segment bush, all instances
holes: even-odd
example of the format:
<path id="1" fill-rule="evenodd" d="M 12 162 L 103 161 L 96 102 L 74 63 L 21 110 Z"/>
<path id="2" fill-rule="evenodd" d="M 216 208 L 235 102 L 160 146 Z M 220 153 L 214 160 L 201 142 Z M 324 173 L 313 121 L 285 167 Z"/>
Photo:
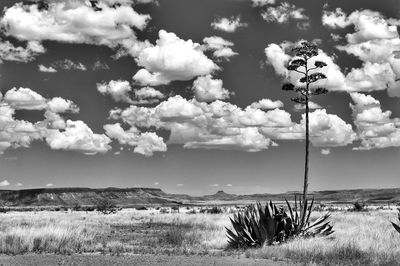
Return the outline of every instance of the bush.
<path id="1" fill-rule="evenodd" d="M 367 211 L 365 202 L 359 201 L 357 199 L 357 201 L 353 203 L 353 207 L 352 211 Z"/>
<path id="2" fill-rule="evenodd" d="M 96 210 L 104 214 L 115 214 L 117 212 L 117 208 L 115 204 L 109 201 L 105 200 L 101 201 L 96 205 Z"/>

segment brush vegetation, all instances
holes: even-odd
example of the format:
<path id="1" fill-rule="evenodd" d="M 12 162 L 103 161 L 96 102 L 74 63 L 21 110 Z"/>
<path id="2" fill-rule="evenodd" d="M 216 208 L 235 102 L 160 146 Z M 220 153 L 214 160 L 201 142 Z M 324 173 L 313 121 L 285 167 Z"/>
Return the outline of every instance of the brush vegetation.
<path id="1" fill-rule="evenodd" d="M 62 212 L 39 211 L 35 212 L 9 212 L 0 214 L 0 253 L 12 255 L 31 253 L 69 254 L 86 253 L 108 254 L 112 255 L 137 254 L 200 255 L 204 254 L 221 256 L 234 255 L 245 255 L 250 258 L 287 260 L 300 263 L 330 265 L 400 265 L 400 237 L 390 222 L 398 215 L 392 210 L 372 210 L 368 212 L 359 212 L 337 211 L 331 214 L 330 220 L 335 229 L 335 233 L 325 237 L 302 238 L 296 237 L 279 245 L 263 246 L 256 248 L 238 250 L 229 248 L 225 227 L 234 231 L 229 219 L 233 214 L 227 212 L 214 214 L 200 213 L 198 208 L 181 208 L 180 213 L 162 213 L 158 210 L 152 209 L 140 211 L 131 209 L 125 209 L 113 214 L 105 215 L 98 212 L 86 212 L 82 211 Z M 326 213 L 314 211 L 310 216 L 310 221 L 314 221 Z"/>

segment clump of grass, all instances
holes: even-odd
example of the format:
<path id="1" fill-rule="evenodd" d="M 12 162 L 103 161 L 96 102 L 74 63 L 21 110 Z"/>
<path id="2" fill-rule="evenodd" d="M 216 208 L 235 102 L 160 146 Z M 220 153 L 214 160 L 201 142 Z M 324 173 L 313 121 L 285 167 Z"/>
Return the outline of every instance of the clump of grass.
<path id="1" fill-rule="evenodd" d="M 86 247 L 91 244 L 91 241 L 93 237 L 93 233 L 88 233 L 85 227 L 79 226 L 71 226 L 67 227 L 54 225 L 41 227 L 33 226 L 29 227 L 23 225 L 12 228 L 5 232 L 0 232 L 0 253 L 15 255 L 31 252 L 38 253 L 46 253 L 65 254 L 78 253 L 84 251 Z"/>

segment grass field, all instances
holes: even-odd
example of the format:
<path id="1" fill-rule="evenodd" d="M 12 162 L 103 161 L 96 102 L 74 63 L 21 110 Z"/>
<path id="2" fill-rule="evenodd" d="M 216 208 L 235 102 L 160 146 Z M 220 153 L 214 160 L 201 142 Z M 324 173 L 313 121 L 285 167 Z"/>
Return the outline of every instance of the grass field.
<path id="1" fill-rule="evenodd" d="M 31 253 L 67 254 L 90 253 L 121 255 L 130 253 L 149 254 L 182 255 L 200 255 L 204 254 L 216 256 L 243 255 L 249 258 L 265 258 L 277 260 L 289 259 L 294 262 L 322 265 L 400 265 L 400 235 L 392 227 L 389 221 L 395 219 L 398 213 L 394 210 L 377 210 L 366 212 L 351 212 L 343 211 L 333 212 L 331 218 L 335 232 L 332 236 L 325 238 L 303 239 L 296 239 L 281 245 L 240 251 L 228 250 L 224 226 L 230 227 L 229 213 L 214 214 L 162 213 L 155 210 L 136 211 L 128 208 L 115 214 L 105 215 L 94 212 L 52 212 L 48 211 L 34 212 L 10 212 L 0 214 L 0 253 L 11 255 Z M 313 215 L 322 214 L 317 212 Z"/>

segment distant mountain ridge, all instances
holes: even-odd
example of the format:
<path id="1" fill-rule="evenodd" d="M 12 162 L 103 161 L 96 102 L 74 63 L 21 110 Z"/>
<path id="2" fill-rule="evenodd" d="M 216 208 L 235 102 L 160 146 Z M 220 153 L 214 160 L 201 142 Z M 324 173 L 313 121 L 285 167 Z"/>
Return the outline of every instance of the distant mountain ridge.
<path id="1" fill-rule="evenodd" d="M 221 190 L 212 195 L 196 196 L 192 196 L 184 194 L 175 194 L 167 193 L 158 188 L 114 188 L 116 187 L 102 188 L 69 187 L 65 188 L 41 188 L 17 190 L 0 190 L 0 204 L 3 206 L 17 207 L 22 206 L 72 206 L 76 205 L 87 206 L 93 206 L 104 200 L 112 202 L 119 206 L 139 206 L 148 205 L 169 206 L 183 204 L 224 204 L 257 201 L 265 201 L 270 200 L 274 201 L 293 200 L 295 194 L 300 196 L 300 192 L 293 191 L 277 194 L 270 194 L 266 193 L 262 194 L 242 195 L 230 194 Z M 395 188 L 391 189 L 362 189 L 314 191 L 310 193 L 310 197 L 314 197 L 316 201 L 339 203 L 351 203 L 357 200 L 365 201 L 368 203 L 400 203 L 400 188 Z"/>

